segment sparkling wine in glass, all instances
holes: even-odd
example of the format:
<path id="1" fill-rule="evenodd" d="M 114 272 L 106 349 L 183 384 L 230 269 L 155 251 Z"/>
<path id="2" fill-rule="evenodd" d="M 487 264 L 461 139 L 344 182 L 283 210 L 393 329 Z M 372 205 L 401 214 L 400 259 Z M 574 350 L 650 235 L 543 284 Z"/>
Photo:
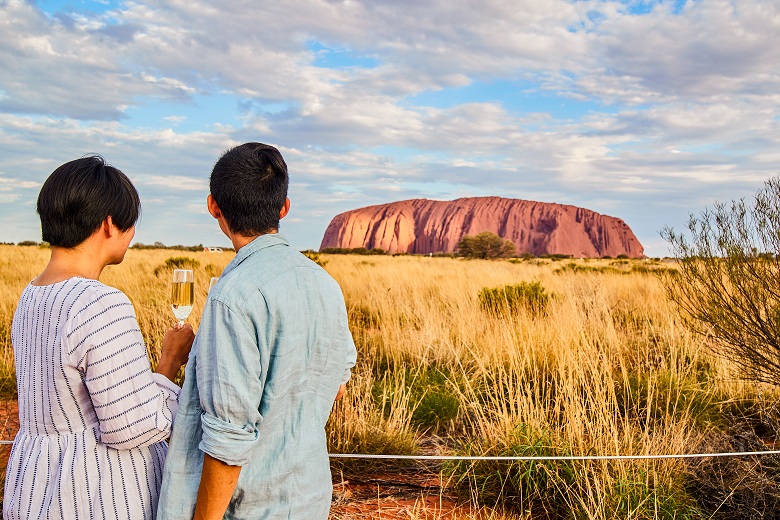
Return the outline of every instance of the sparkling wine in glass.
<path id="1" fill-rule="evenodd" d="M 171 298 L 171 304 L 174 315 L 179 321 L 180 326 L 184 325 L 184 320 L 188 317 L 192 310 L 194 299 L 194 276 L 192 270 L 180 269 L 175 269 L 173 272 Z"/>
<path id="2" fill-rule="evenodd" d="M 220 277 L 211 277 L 210 279 L 209 288 L 209 292 L 216 283 L 218 282 L 219 278 Z"/>

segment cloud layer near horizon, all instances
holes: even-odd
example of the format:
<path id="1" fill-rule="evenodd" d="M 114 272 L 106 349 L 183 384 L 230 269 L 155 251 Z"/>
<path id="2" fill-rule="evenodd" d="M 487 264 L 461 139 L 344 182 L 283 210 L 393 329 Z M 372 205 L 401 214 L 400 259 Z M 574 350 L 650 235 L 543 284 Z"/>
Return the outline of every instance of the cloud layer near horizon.
<path id="1" fill-rule="evenodd" d="M 327 223 L 337 213 L 361 206 L 416 197 L 447 199 L 475 195 L 490 195 L 573 204 L 625 219 L 652 256 L 666 254 L 657 231 L 665 225 L 681 226 L 689 212 L 697 212 L 716 201 L 751 195 L 778 170 L 780 50 L 774 43 L 780 24 L 780 6 L 768 1 L 645 2 L 567 1 L 468 2 L 350 1 L 230 2 L 228 6 L 206 1 L 121 2 L 96 9 L 85 3 L 69 7 L 9 0 L 0 2 L 0 189 L 2 240 L 36 239 L 39 235 L 33 207 L 39 184 L 58 164 L 97 151 L 132 177 L 141 192 L 145 213 L 136 240 L 146 242 L 222 244 L 224 240 L 204 209 L 208 173 L 218 155 L 229 146 L 251 140 L 277 144 L 291 168 L 293 210 L 282 228 L 300 248 L 316 248 Z"/>

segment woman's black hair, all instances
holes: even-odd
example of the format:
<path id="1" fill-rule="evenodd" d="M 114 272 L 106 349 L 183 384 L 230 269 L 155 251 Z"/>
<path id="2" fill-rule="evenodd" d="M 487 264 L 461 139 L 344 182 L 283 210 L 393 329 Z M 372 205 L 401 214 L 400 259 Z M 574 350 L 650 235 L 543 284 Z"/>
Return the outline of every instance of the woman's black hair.
<path id="1" fill-rule="evenodd" d="M 42 239 L 53 246 L 72 248 L 80 244 L 96 231 L 107 217 L 111 216 L 114 225 L 121 231 L 126 231 L 135 225 L 140 215 L 140 199 L 137 191 L 127 176 L 118 169 L 110 165 L 99 155 L 92 155 L 65 163 L 52 172 L 42 186 L 37 202 L 37 211 L 41 219 Z"/>
<path id="2" fill-rule="evenodd" d="M 280 212 L 286 201 L 289 180 L 287 166 L 279 151 L 275 147 L 261 143 L 249 142 L 235 147 L 224 153 L 214 166 L 210 178 L 210 191 L 232 232 L 242 236 L 255 236 L 278 230 L 280 218 Z"/>

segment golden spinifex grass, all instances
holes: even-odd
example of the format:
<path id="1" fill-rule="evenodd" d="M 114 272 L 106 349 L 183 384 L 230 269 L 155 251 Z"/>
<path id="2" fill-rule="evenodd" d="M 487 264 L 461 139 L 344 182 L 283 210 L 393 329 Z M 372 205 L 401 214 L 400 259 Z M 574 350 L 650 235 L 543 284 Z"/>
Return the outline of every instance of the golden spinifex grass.
<path id="1" fill-rule="evenodd" d="M 754 402 L 755 390 L 732 380 L 727 366 L 707 353 L 702 338 L 691 335 L 667 301 L 652 269 L 668 267 L 648 262 L 577 261 L 588 269 L 560 269 L 561 262 L 470 261 L 450 258 L 329 256 L 327 266 L 345 292 L 360 357 L 355 374 L 356 386 L 331 420 L 330 443 L 336 452 L 359 448 L 391 453 L 422 451 L 432 437 L 439 440 L 439 452 L 484 455 L 551 455 L 688 453 L 698 447 L 703 437 L 725 425 L 724 403 Z M 452 482 L 484 504 L 498 503 L 515 510 L 556 517 L 599 518 L 679 518 L 696 516 L 695 499 L 688 494 L 684 462 L 677 460 L 531 463 L 457 463 L 444 466 Z M 514 312 L 494 312 L 479 303 L 481 290 L 525 283 L 541 285 L 551 296 L 542 314 L 534 305 L 514 307 Z M 410 434 L 418 439 L 416 445 L 408 442 Z"/>
<path id="2" fill-rule="evenodd" d="M 573 261 L 589 269 L 559 268 L 570 261 L 486 261 L 449 258 L 323 255 L 327 269 L 343 287 L 359 358 L 347 396 L 335 406 L 327 431 L 331 452 L 403 454 L 552 455 L 685 453 L 695 450 L 707 436 L 728 426 L 728 412 L 748 403 L 753 409 L 777 396 L 764 388 L 759 400 L 756 389 L 733 380 L 729 366 L 709 354 L 701 338 L 688 333 L 651 270 L 664 266 L 646 261 Z M 696 518 L 696 497 L 690 494 L 685 463 L 678 460 L 653 461 L 541 462 L 532 463 L 476 462 L 445 464 L 442 469 L 451 486 L 481 505 L 499 505 L 510 516 L 573 518 Z M 133 301 L 154 361 L 164 329 L 174 322 L 168 302 L 170 275 L 163 267 L 172 256 L 197 259 L 195 307 L 189 321 L 197 327 L 210 276 L 218 275 L 234 254 L 130 250 L 123 265 L 108 267 L 101 281 L 124 290 Z M 27 282 L 44 266 L 49 251 L 32 247 L 0 246 L 0 273 L 5 289 L 0 297 L 0 370 L 12 374 L 8 332 L 17 297 Z M 483 305 L 479 296 L 483 289 L 523 285 L 543 289 L 547 297 L 543 312 L 533 305 Z M 490 294 L 522 298 L 528 291 L 498 291 Z"/>

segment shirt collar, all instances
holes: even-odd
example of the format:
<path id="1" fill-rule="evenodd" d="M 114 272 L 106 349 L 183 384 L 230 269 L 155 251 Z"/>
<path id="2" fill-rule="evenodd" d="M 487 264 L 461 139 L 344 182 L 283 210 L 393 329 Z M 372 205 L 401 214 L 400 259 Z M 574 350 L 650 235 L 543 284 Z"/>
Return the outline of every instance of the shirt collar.
<path id="1" fill-rule="evenodd" d="M 283 234 L 277 233 L 269 233 L 257 237 L 247 244 L 240 248 L 235 257 L 224 269 L 222 275 L 223 276 L 234 269 L 247 258 L 258 251 L 266 248 L 280 245 L 285 246 L 290 246 L 289 241 Z"/>

